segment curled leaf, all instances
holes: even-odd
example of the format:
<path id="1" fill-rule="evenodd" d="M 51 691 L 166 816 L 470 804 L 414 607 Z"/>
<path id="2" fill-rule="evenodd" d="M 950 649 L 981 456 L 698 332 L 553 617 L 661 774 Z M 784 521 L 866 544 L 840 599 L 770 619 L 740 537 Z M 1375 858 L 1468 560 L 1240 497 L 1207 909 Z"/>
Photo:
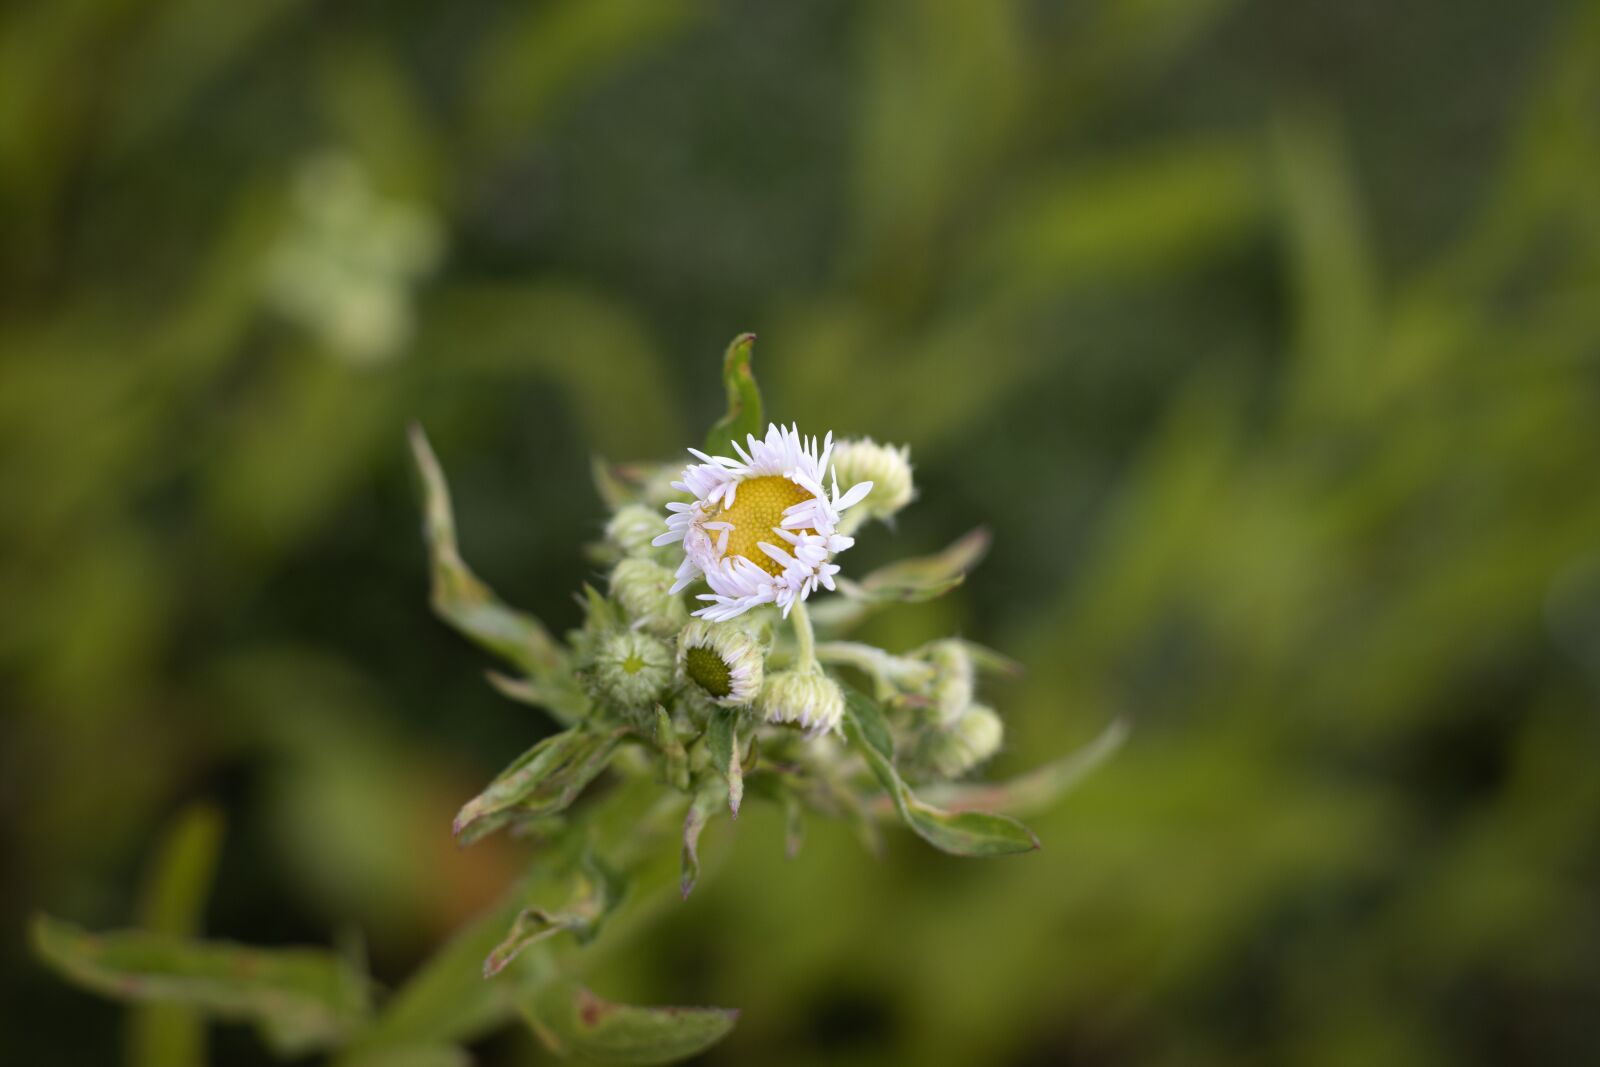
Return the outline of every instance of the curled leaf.
<path id="1" fill-rule="evenodd" d="M 962 856 L 988 856 L 1032 851 L 1040 847 L 1036 836 L 1026 826 L 1007 816 L 975 811 L 948 812 L 918 800 L 893 767 L 892 744 L 882 712 L 875 701 L 851 687 L 846 687 L 845 733 L 847 738 L 861 753 L 906 824 L 922 838 L 943 851 Z"/>
<path id="2" fill-rule="evenodd" d="M 597 935 L 605 919 L 619 904 L 624 892 L 625 884 L 619 875 L 605 866 L 594 855 L 586 853 L 574 873 L 571 896 L 560 910 L 548 910 L 535 906 L 524 907 L 516 916 L 506 936 L 490 953 L 484 963 L 484 976 L 488 978 L 498 974 L 528 947 L 564 931 L 571 931 L 584 943 Z"/>
<path id="3" fill-rule="evenodd" d="M 722 804 L 725 796 L 725 789 L 721 783 L 712 781 L 700 789 L 693 798 L 686 813 L 683 831 L 681 888 L 681 894 L 684 899 L 688 898 L 698 879 L 700 868 L 698 850 L 700 836 L 711 816 Z"/>
<path id="4" fill-rule="evenodd" d="M 320 949 L 255 949 L 225 942 L 200 941 L 138 929 L 96 934 L 40 914 L 31 925 L 33 948 L 44 961 L 74 983 L 116 999 L 190 1005 L 218 1018 L 254 1022 L 273 1049 L 286 1056 L 339 1045 L 367 1020 L 370 1010 L 368 981 L 336 954 Z"/>
<path id="5" fill-rule="evenodd" d="M 725 351 L 722 374 L 727 400 L 727 412 L 709 429 L 705 442 L 705 450 L 711 455 L 731 455 L 730 444 L 736 441 L 741 442 L 750 434 L 760 436 L 764 428 L 762 399 L 751 368 L 751 356 L 756 336 L 752 333 L 744 333 L 735 338 Z"/>
<path id="6" fill-rule="evenodd" d="M 465 843 L 474 840 L 516 818 L 532 818 L 559 813 L 567 808 L 590 782 L 605 769 L 627 729 L 600 730 L 579 726 L 542 739 L 498 775 L 483 792 L 463 806 L 455 820 L 452 832 Z"/>
<path id="7" fill-rule="evenodd" d="M 432 601 L 435 612 L 459 632 L 482 647 L 536 677 L 559 671 L 566 660 L 558 645 L 537 618 L 505 606 L 462 560 L 458 547 L 449 490 L 442 469 L 421 428 L 413 424 L 408 434 L 424 492 L 425 530 L 432 571 Z"/>
<path id="8" fill-rule="evenodd" d="M 1100 766 L 1123 745 L 1131 730 L 1127 719 L 1117 718 L 1105 727 L 1097 737 L 1083 748 L 1008 781 L 994 783 L 945 785 L 929 791 L 931 797 L 948 810 L 961 811 L 983 808 L 1022 813 L 1045 810 Z"/>
<path id="9" fill-rule="evenodd" d="M 637 1065 L 667 1064 L 694 1056 L 712 1047 L 733 1029 L 739 1014 L 734 1010 L 705 1007 L 641 1007 L 610 1002 L 571 982 L 559 982 L 549 986 L 523 1005 L 524 1016 L 540 1039 L 554 1054 L 606 1064 Z"/>

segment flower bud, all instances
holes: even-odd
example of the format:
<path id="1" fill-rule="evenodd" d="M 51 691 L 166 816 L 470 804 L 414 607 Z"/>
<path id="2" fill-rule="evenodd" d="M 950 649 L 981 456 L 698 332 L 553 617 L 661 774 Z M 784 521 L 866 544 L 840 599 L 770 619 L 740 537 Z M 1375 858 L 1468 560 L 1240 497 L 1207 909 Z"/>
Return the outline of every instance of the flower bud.
<path id="1" fill-rule="evenodd" d="M 641 714 L 652 709 L 673 680 L 673 662 L 671 652 L 663 642 L 645 633 L 618 629 L 600 635 L 595 647 L 592 683 L 597 696 L 623 709 Z"/>
<path id="2" fill-rule="evenodd" d="M 956 778 L 991 757 L 999 750 L 1003 737 L 1003 724 L 996 712 L 984 705 L 972 705 L 963 712 L 951 729 L 931 735 L 926 743 L 924 759 L 943 778 Z"/>
<path id="3" fill-rule="evenodd" d="M 852 485 L 862 482 L 871 482 L 874 488 L 858 506 L 866 518 L 888 519 L 907 505 L 916 496 L 908 448 L 878 444 L 870 438 L 843 440 L 835 445 L 832 455 L 834 469 L 841 484 Z"/>
<path id="4" fill-rule="evenodd" d="M 944 729 L 952 728 L 966 710 L 973 704 L 975 681 L 975 669 L 971 655 L 960 641 L 947 639 L 934 642 L 925 648 L 921 654 L 922 658 L 934 667 L 934 678 L 928 693 L 933 703 L 933 713 L 940 727 Z"/>
<path id="5" fill-rule="evenodd" d="M 641 558 L 628 558 L 619 563 L 613 571 L 610 581 L 611 594 L 622 607 L 628 618 L 636 627 L 661 637 L 672 637 L 688 620 L 688 612 L 680 595 L 670 592 L 675 576 L 657 563 Z"/>
<path id="6" fill-rule="evenodd" d="M 696 691 L 715 703 L 727 707 L 748 706 L 761 691 L 764 674 L 764 653 L 759 643 L 741 625 L 692 619 L 679 634 L 677 672 Z"/>
<path id="7" fill-rule="evenodd" d="M 825 674 L 807 671 L 786 670 L 770 674 L 762 688 L 757 710 L 768 723 L 797 725 L 814 735 L 840 730 L 846 701 L 839 685 Z"/>
<path id="8" fill-rule="evenodd" d="M 628 556 L 652 556 L 652 539 L 666 528 L 658 510 L 639 504 L 627 504 L 620 508 L 608 522 L 605 532 L 606 539 Z"/>

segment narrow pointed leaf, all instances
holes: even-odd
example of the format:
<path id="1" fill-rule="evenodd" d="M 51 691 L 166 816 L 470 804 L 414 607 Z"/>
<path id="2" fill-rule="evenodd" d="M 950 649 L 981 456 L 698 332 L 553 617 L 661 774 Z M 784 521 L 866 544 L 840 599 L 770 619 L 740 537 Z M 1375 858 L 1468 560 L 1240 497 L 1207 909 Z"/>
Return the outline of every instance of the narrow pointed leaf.
<path id="1" fill-rule="evenodd" d="M 718 708 L 713 712 L 707 727 L 707 745 L 713 764 L 726 783 L 731 814 L 737 819 L 744 794 L 744 786 L 737 735 L 738 712 L 729 708 Z"/>
<path id="2" fill-rule="evenodd" d="M 565 657 L 544 626 L 535 617 L 508 607 L 466 566 L 459 553 L 450 496 L 444 473 L 420 426 L 411 426 L 410 439 L 424 494 L 425 530 L 432 571 L 432 600 L 435 612 L 455 629 L 482 647 L 536 677 L 560 670 Z"/>
<path id="3" fill-rule="evenodd" d="M 1046 810 L 1108 760 L 1124 743 L 1130 732 L 1128 720 L 1119 718 L 1111 722 L 1096 738 L 1083 748 L 1008 781 L 993 783 L 948 785 L 929 791 L 930 797 L 948 810 L 957 811 L 989 809 L 1021 814 Z"/>
<path id="4" fill-rule="evenodd" d="M 336 954 L 320 949 L 256 949 L 225 942 L 198 941 L 135 929 L 96 935 L 41 914 L 34 919 L 31 932 L 35 952 L 62 975 L 84 987 L 119 1000 L 188 1004 L 219 1018 L 255 1023 L 271 1046 L 282 1055 L 297 1055 L 338 1045 L 365 1022 L 369 1014 L 368 982 Z"/>
<path id="5" fill-rule="evenodd" d="M 751 355 L 756 335 L 747 332 L 735 338 L 725 352 L 722 375 L 727 397 L 727 412 L 707 433 L 705 448 L 710 455 L 732 456 L 730 444 L 735 441 L 743 443 L 747 435 L 760 436 L 764 428 L 762 400 L 751 367 Z"/>
<path id="6" fill-rule="evenodd" d="M 483 792 L 463 806 L 455 821 L 453 831 L 459 839 L 482 837 L 482 824 L 490 820 L 496 828 L 512 818 L 534 818 L 558 813 L 566 809 L 609 762 L 626 729 L 598 730 L 576 727 L 541 740 L 498 775 Z"/>
<path id="7" fill-rule="evenodd" d="M 850 598 L 873 604 L 926 601 L 944 594 L 962 583 L 966 575 L 986 555 L 991 539 L 987 530 L 978 527 L 946 548 L 932 555 L 900 561 L 871 572 L 858 582 L 840 579 L 839 587 Z"/>
<path id="8" fill-rule="evenodd" d="M 918 800 L 900 777 L 890 755 L 886 752 L 881 710 L 868 696 L 846 686 L 847 703 L 845 721 L 846 736 L 861 753 L 906 824 L 925 840 L 943 851 L 962 856 L 988 856 L 1032 851 L 1040 847 L 1037 838 L 1026 826 L 1007 816 L 974 811 L 947 812 Z"/>
<path id="9" fill-rule="evenodd" d="M 700 1054 L 729 1034 L 738 1019 L 738 1011 L 706 1007 L 640 1007 L 610 1002 L 575 984 L 561 981 L 543 991 L 524 1006 L 524 1016 L 546 1046 L 557 1055 L 607 1064 L 630 1065 L 668 1064 Z"/>

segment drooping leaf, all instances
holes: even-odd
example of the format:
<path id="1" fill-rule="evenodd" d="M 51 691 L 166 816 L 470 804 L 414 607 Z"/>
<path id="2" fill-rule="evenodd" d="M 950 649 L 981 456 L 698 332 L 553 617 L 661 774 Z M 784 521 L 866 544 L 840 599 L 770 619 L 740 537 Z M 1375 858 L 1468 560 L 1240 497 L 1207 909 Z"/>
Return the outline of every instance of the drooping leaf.
<path id="1" fill-rule="evenodd" d="M 744 783 L 737 736 L 738 712 L 734 709 L 718 707 L 713 713 L 709 721 L 706 734 L 708 750 L 717 773 L 723 777 L 727 785 L 730 812 L 734 818 L 738 816 L 744 793 Z"/>
<path id="2" fill-rule="evenodd" d="M 719 782 L 713 781 L 701 787 L 692 800 L 686 814 L 683 832 L 682 857 L 682 870 L 680 888 L 682 897 L 687 899 L 698 879 L 700 868 L 698 850 L 700 836 L 711 816 L 723 802 L 726 794 L 725 787 Z"/>
<path id="3" fill-rule="evenodd" d="M 449 492 L 441 467 L 420 427 L 412 425 L 409 436 L 424 492 L 425 528 L 432 571 L 432 603 L 437 614 L 466 637 L 537 678 L 560 670 L 565 655 L 543 625 L 535 617 L 508 607 L 466 566 L 459 553 Z"/>
<path id="4" fill-rule="evenodd" d="M 597 935 L 605 919 L 621 901 L 625 887 L 623 879 L 591 853 L 585 853 L 574 869 L 571 894 L 560 910 L 549 910 L 536 906 L 525 907 L 519 912 L 506 936 L 490 953 L 484 963 L 484 977 L 496 976 L 523 951 L 530 946 L 564 931 L 571 931 L 584 943 Z"/>
<path id="5" fill-rule="evenodd" d="M 670 714 L 659 703 L 656 707 L 656 740 L 663 757 L 667 782 L 675 788 L 686 792 L 689 786 L 690 776 L 688 756 L 684 745 L 678 737 Z"/>
<path id="6" fill-rule="evenodd" d="M 170 828 L 152 863 L 139 912 L 139 926 L 148 931 L 180 937 L 194 937 L 200 933 L 205 901 L 211 885 L 224 830 L 220 810 L 209 804 L 195 804 L 184 810 Z M 128 1060 L 133 1067 L 202 1067 L 206 1060 L 204 1019 L 192 1006 L 155 1002 L 136 1005 L 130 1010 L 127 1039 Z"/>
<path id="7" fill-rule="evenodd" d="M 557 1055 L 608 1064 L 633 1065 L 667 1064 L 694 1056 L 712 1047 L 733 1029 L 739 1014 L 734 1010 L 704 1007 L 644 1007 L 612 1003 L 573 983 L 560 981 L 546 988 L 524 1005 L 524 1016 L 544 1044 Z"/>
<path id="8" fill-rule="evenodd" d="M 453 832 L 460 840 L 475 840 L 482 835 L 484 822 L 491 822 L 494 829 L 513 818 L 531 818 L 558 813 L 566 809 L 609 762 L 626 728 L 595 729 L 579 726 L 542 739 L 498 775 L 483 792 L 463 806 L 455 820 Z"/>
<path id="9" fill-rule="evenodd" d="M 751 367 L 751 354 L 756 337 L 752 332 L 735 337 L 725 352 L 722 375 L 727 397 L 727 411 L 707 433 L 704 450 L 711 455 L 732 456 L 731 443 L 737 441 L 742 443 L 748 434 L 760 436 L 764 428 L 762 400 Z"/>
<path id="10" fill-rule="evenodd" d="M 136 929 L 96 935 L 44 915 L 37 915 L 31 929 L 33 945 L 38 955 L 70 981 L 116 999 L 191 1005 L 219 1018 L 254 1023 L 277 1053 L 291 1056 L 339 1045 L 365 1023 L 370 1012 L 369 983 L 334 952 L 305 948 L 262 950 L 224 942 L 206 942 Z"/>
<path id="11" fill-rule="evenodd" d="M 948 812 L 918 800 L 899 775 L 892 760 L 892 747 L 881 710 L 871 698 L 850 687 L 846 687 L 845 735 L 860 752 L 892 801 L 904 822 L 926 841 L 944 851 L 961 856 L 988 856 L 1032 851 L 1040 847 L 1037 838 L 1026 826 L 1007 816 L 974 811 Z"/>

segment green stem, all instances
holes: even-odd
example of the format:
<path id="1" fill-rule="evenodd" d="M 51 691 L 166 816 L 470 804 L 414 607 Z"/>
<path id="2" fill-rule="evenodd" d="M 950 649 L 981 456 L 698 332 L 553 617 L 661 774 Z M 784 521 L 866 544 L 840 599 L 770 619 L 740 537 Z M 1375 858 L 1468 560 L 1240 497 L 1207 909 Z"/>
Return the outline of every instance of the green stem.
<path id="1" fill-rule="evenodd" d="M 805 602 L 797 599 L 793 604 L 790 614 L 797 644 L 797 669 L 809 673 L 822 673 L 822 669 L 816 657 L 814 632 Z"/>

